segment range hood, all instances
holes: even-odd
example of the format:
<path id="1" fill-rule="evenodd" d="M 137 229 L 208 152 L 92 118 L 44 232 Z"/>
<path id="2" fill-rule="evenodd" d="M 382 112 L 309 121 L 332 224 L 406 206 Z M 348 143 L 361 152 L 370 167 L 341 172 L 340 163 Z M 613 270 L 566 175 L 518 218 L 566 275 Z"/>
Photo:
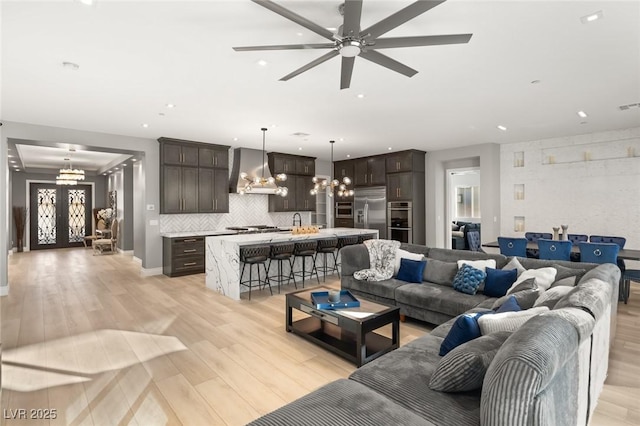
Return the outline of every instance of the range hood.
<path id="1" fill-rule="evenodd" d="M 245 188 L 247 181 L 239 176 L 242 172 L 246 173 L 250 179 L 257 177 L 263 177 L 266 179 L 272 177 L 265 154 L 263 157 L 263 151 L 254 149 L 244 148 L 235 148 L 233 156 L 233 165 L 230 180 L 230 193 L 239 193 Z M 278 187 L 275 183 L 266 183 L 263 185 L 256 185 L 251 190 L 246 192 L 246 194 L 276 194 Z M 264 176 L 263 173 L 263 165 L 264 167 Z"/>

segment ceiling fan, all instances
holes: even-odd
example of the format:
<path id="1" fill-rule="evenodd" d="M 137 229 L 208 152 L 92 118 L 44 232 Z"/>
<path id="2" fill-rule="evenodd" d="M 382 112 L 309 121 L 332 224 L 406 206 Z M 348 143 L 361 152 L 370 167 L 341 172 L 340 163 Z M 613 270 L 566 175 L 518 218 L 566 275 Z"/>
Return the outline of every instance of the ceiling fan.
<path id="1" fill-rule="evenodd" d="M 308 49 L 331 49 L 327 53 L 281 78 L 280 81 L 286 81 L 338 55 L 342 56 L 340 89 L 349 89 L 356 55 L 360 57 L 409 77 L 415 75 L 417 71 L 377 51 L 379 49 L 468 43 L 473 34 L 464 34 L 400 37 L 378 38 L 384 34 L 440 4 L 447 0 L 419 0 L 415 2 L 364 30 L 360 29 L 362 6 L 362 0 L 346 0 L 343 7 L 343 26 L 335 33 L 269 0 L 251 0 L 254 2 L 330 40 L 330 43 L 321 43 L 233 47 L 235 51 L 285 50 Z"/>

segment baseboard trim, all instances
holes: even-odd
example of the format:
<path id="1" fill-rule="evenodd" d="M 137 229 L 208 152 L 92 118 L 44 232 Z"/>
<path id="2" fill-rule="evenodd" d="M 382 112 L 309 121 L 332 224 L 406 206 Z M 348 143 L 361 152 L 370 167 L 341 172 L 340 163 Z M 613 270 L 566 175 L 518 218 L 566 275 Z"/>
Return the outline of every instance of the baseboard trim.
<path id="1" fill-rule="evenodd" d="M 133 250 L 125 250 L 119 249 L 119 253 L 122 255 L 127 256 L 133 256 L 134 252 Z"/>
<path id="2" fill-rule="evenodd" d="M 8 296 L 9 292 L 9 285 L 5 285 L 7 286 L 0 286 L 0 297 Z"/>
<path id="3" fill-rule="evenodd" d="M 137 263 L 141 265 L 142 265 L 142 259 L 139 258 L 135 256 L 133 256 L 132 260 L 136 263 Z"/>
<path id="4" fill-rule="evenodd" d="M 141 268 L 140 273 L 141 276 L 145 277 L 158 275 L 162 275 L 163 271 L 163 267 L 158 267 L 156 268 Z"/>

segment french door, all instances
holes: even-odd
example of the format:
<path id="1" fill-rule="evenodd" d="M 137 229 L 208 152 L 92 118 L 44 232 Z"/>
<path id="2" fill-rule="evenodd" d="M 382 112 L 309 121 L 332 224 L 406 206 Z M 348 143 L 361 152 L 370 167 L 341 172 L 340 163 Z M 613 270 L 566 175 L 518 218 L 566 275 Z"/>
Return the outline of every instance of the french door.
<path id="1" fill-rule="evenodd" d="M 92 197 L 90 185 L 59 186 L 54 184 L 40 183 L 30 183 L 30 250 L 83 246 L 84 237 L 90 234 L 92 221 L 91 214 L 92 210 L 91 201 Z"/>

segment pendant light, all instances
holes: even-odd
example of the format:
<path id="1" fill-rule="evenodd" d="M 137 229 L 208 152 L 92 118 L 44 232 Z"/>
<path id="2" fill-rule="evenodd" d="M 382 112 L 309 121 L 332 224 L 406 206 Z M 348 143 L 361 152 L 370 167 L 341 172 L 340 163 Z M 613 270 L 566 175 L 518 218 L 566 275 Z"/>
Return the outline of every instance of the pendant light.
<path id="1" fill-rule="evenodd" d="M 64 167 L 59 170 L 59 174 L 56 178 L 56 185 L 76 185 L 80 181 L 85 179 L 85 171 L 80 169 L 75 169 L 72 167 L 70 158 L 64 158 L 64 162 L 68 162 L 69 167 L 65 168 Z"/>
<path id="2" fill-rule="evenodd" d="M 263 134 L 262 157 L 262 171 L 261 176 L 250 177 L 246 172 L 239 173 L 240 178 L 246 181 L 244 188 L 239 191 L 240 194 L 244 194 L 251 191 L 256 188 L 267 189 L 271 186 L 273 189 L 273 194 L 285 197 L 288 195 L 288 188 L 283 186 L 278 186 L 276 182 L 282 182 L 287 180 L 286 174 L 282 173 L 279 174 L 274 177 L 265 178 L 265 167 L 267 163 L 266 158 L 266 132 L 268 129 L 263 127 L 261 130 Z"/>
<path id="3" fill-rule="evenodd" d="M 347 189 L 347 186 L 351 184 L 351 179 L 346 176 L 342 178 L 342 183 L 338 180 L 333 178 L 333 153 L 335 141 L 331 140 L 330 142 L 331 146 L 331 176 L 329 180 L 317 177 L 312 177 L 312 182 L 314 186 L 310 191 L 311 195 L 317 195 L 320 191 L 324 191 L 328 187 L 330 188 L 329 197 L 333 197 L 334 190 L 338 197 L 346 197 L 355 195 L 353 189 Z"/>

